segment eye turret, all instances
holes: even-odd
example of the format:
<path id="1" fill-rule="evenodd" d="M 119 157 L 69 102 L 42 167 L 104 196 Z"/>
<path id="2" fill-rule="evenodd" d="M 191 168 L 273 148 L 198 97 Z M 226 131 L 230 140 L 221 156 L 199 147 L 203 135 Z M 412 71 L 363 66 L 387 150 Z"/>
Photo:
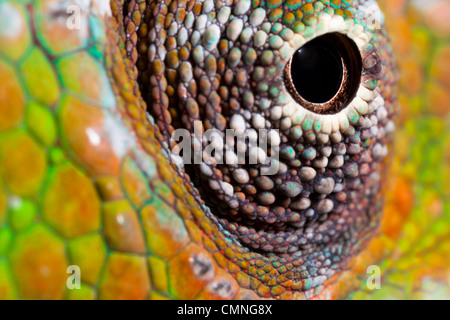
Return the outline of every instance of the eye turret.
<path id="1" fill-rule="evenodd" d="M 339 33 L 331 33 L 316 38 L 303 46 L 297 50 L 287 64 L 284 72 L 285 84 L 291 94 L 298 103 L 309 110 L 321 114 L 333 114 L 338 112 L 345 108 L 352 100 L 356 94 L 361 80 L 362 66 L 362 60 L 357 45 L 348 37 Z"/>

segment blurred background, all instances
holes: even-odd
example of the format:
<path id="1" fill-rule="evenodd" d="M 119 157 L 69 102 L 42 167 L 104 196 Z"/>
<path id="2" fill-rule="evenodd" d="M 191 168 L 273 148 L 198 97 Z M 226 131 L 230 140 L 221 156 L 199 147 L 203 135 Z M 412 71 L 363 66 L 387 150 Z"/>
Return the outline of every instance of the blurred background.
<path id="1" fill-rule="evenodd" d="M 450 299 L 450 40 L 450 0 L 380 0 L 380 5 L 386 16 L 386 22 L 399 69 L 399 101 L 401 108 L 397 123 L 398 131 L 394 147 L 395 154 L 388 180 L 388 196 L 382 228 L 382 235 L 370 244 L 371 252 L 382 261 L 380 267 L 384 271 L 381 290 L 369 291 L 362 280 L 360 290 L 350 295 L 353 299 Z"/>

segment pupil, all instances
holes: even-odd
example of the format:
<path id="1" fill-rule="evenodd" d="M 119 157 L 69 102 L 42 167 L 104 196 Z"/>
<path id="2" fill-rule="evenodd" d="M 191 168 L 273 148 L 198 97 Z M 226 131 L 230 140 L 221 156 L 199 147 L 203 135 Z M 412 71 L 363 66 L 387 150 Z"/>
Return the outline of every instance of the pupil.
<path id="1" fill-rule="evenodd" d="M 291 67 L 291 77 L 296 90 L 302 98 L 311 103 L 321 104 L 330 100 L 339 92 L 343 77 L 343 65 L 340 53 L 335 46 L 324 38 L 316 38 L 306 44 L 296 52 L 293 56 Z"/>

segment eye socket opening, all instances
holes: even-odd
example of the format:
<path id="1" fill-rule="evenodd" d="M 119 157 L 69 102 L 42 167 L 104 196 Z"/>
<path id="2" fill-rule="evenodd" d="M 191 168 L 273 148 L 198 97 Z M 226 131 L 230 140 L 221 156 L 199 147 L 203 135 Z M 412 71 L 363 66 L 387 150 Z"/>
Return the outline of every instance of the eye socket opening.
<path id="1" fill-rule="evenodd" d="M 296 51 L 287 64 L 284 71 L 284 79 L 286 87 L 295 100 L 304 107 L 313 112 L 320 114 L 334 114 L 339 112 L 343 109 L 353 100 L 356 95 L 360 85 L 363 65 L 360 52 L 355 42 L 346 35 L 338 33 L 328 33 L 310 41 Z"/>

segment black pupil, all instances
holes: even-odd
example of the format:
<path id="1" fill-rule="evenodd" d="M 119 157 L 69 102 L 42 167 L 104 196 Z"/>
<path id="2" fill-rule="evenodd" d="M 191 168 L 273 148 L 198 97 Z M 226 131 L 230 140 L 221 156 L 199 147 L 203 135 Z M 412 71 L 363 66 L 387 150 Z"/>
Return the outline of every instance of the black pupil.
<path id="1" fill-rule="evenodd" d="M 341 56 L 337 48 L 331 43 L 325 39 L 321 38 L 316 38 L 303 46 L 293 55 L 291 67 L 291 77 L 296 90 L 302 98 L 311 103 L 321 104 L 329 101 L 338 93 L 343 79 L 343 66 Z"/>

